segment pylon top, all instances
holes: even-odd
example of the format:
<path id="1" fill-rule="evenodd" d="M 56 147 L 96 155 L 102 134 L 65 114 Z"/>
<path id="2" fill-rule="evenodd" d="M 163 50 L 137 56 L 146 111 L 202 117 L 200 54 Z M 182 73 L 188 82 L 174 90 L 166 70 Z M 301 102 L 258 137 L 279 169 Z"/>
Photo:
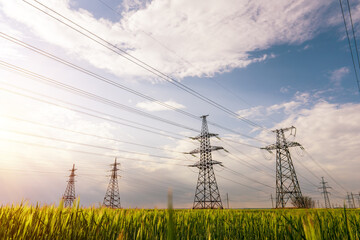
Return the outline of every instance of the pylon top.
<path id="1" fill-rule="evenodd" d="M 75 164 L 73 164 L 73 168 L 68 171 L 76 171 L 78 169 L 75 169 Z"/>
<path id="2" fill-rule="evenodd" d="M 112 164 L 108 164 L 111 166 L 121 165 L 119 164 L 121 163 L 117 163 L 117 158 L 116 156 L 114 163 Z"/>
<path id="3" fill-rule="evenodd" d="M 210 115 L 207 115 L 209 114 L 200 116 L 200 118 L 205 118 Z"/>
<path id="4" fill-rule="evenodd" d="M 292 126 L 291 127 L 278 129 L 277 129 L 271 131 L 275 133 L 279 131 L 284 131 L 285 132 L 291 130 L 292 132 L 292 129 L 295 129 L 295 134 L 293 135 L 296 135 L 296 127 Z"/>

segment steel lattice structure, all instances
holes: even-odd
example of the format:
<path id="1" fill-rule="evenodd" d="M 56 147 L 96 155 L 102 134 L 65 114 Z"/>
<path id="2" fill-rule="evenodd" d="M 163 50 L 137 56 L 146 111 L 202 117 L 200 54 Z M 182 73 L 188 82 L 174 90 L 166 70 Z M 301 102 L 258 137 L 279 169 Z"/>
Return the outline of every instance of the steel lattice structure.
<path id="1" fill-rule="evenodd" d="M 322 177 L 321 185 L 320 189 L 323 191 L 321 192 L 324 196 L 325 206 L 325 208 L 331 208 L 331 206 L 329 196 L 330 193 L 327 190 L 327 189 L 332 187 L 327 186 L 327 182 L 324 181 L 324 177 Z"/>
<path id="2" fill-rule="evenodd" d="M 214 171 L 213 166 L 217 164 L 221 165 L 221 162 L 212 160 L 212 151 L 223 149 L 223 147 L 211 146 L 210 142 L 210 138 L 218 135 L 214 134 L 208 132 L 208 127 L 206 117 L 209 115 L 205 115 L 201 117 L 202 119 L 202 125 L 201 134 L 198 136 L 191 139 L 200 140 L 200 147 L 188 153 L 191 154 L 200 154 L 200 161 L 190 166 L 199 168 L 199 172 L 196 190 L 193 205 L 193 209 L 213 209 L 218 208 L 222 209 L 223 207 Z"/>
<path id="3" fill-rule="evenodd" d="M 276 134 L 276 144 L 273 144 L 266 147 L 262 148 L 271 152 L 271 150 L 276 150 L 276 208 L 285 208 L 286 204 L 290 200 L 297 202 L 299 207 L 305 207 L 305 203 L 302 194 L 295 170 L 289 150 L 290 147 L 302 147 L 299 143 L 295 142 L 289 142 L 286 140 L 284 132 L 289 131 L 295 130 L 295 136 L 296 134 L 296 128 L 292 126 L 292 127 L 282 129 L 278 129 L 271 131 Z"/>
<path id="4" fill-rule="evenodd" d="M 111 176 L 110 180 L 105 197 L 104 196 L 103 206 L 112 208 L 116 209 L 117 208 L 121 208 L 120 201 L 120 196 L 119 189 L 118 185 L 117 172 L 119 169 L 117 166 L 121 164 L 119 163 L 117 163 L 117 159 L 115 157 L 115 162 L 110 166 L 114 166 L 113 167 L 111 171 Z"/>
<path id="5" fill-rule="evenodd" d="M 75 169 L 75 164 L 73 164 L 73 168 L 70 170 L 71 172 L 69 176 L 69 178 L 67 186 L 64 194 L 62 198 L 64 202 L 64 206 L 67 207 L 71 207 L 75 199 L 76 199 L 75 194 L 75 171 L 78 169 Z"/>

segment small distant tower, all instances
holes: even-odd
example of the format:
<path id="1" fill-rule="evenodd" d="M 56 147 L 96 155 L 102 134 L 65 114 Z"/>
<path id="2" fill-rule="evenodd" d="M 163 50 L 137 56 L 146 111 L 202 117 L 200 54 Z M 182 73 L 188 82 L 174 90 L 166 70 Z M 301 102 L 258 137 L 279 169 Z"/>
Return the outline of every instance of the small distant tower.
<path id="1" fill-rule="evenodd" d="M 351 191 L 352 204 L 353 208 L 356 208 L 354 197 L 353 193 Z"/>
<path id="2" fill-rule="evenodd" d="M 112 166 L 110 182 L 109 183 L 105 197 L 104 196 L 103 206 L 115 209 L 121 208 L 120 199 L 120 195 L 119 190 L 117 176 L 118 178 L 117 171 L 120 169 L 116 166 L 120 165 L 120 163 L 117 163 L 117 159 L 115 157 L 115 162 L 112 164 L 110 165 Z"/>
<path id="3" fill-rule="evenodd" d="M 324 177 L 322 177 L 321 185 L 320 189 L 323 191 L 321 192 L 324 196 L 325 204 L 325 208 L 331 208 L 331 206 L 329 196 L 330 193 L 326 190 L 329 188 L 332 188 L 328 186 L 327 187 L 327 182 L 324 181 Z"/>
<path id="4" fill-rule="evenodd" d="M 295 142 L 290 142 L 286 140 L 284 132 L 291 131 L 295 130 L 294 137 L 296 134 L 296 128 L 293 126 L 288 128 L 278 129 L 271 131 L 276 134 L 276 143 L 265 147 L 261 148 L 271 152 L 271 150 L 276 150 L 276 208 L 284 208 L 289 200 L 299 201 L 298 206 L 301 207 L 305 207 L 305 204 L 295 170 L 289 149 L 291 147 L 302 147 L 299 143 Z"/>
<path id="5" fill-rule="evenodd" d="M 214 134 L 208 132 L 208 127 L 206 118 L 208 115 L 202 116 L 202 127 L 201 134 L 198 136 L 191 139 L 200 141 L 200 147 L 188 153 L 191 154 L 200 154 L 200 161 L 190 166 L 199 168 L 199 172 L 197 185 L 193 205 L 193 209 L 213 209 L 218 208 L 222 209 L 223 207 L 218 187 L 216 180 L 214 170 L 212 166 L 217 164 L 221 165 L 221 162 L 212 160 L 212 156 L 211 152 L 218 150 L 223 149 L 223 147 L 213 146 L 210 145 L 210 138 L 218 135 Z"/>
<path id="6" fill-rule="evenodd" d="M 351 196 L 348 192 L 347 195 L 348 208 L 354 208 L 352 198 L 351 200 Z"/>
<path id="7" fill-rule="evenodd" d="M 75 199 L 76 199 L 75 194 L 75 171 L 78 169 L 75 169 L 75 164 L 73 164 L 73 168 L 70 170 L 71 172 L 69 176 L 69 178 L 67 186 L 64 194 L 62 198 L 64 202 L 64 207 L 71 207 Z"/>

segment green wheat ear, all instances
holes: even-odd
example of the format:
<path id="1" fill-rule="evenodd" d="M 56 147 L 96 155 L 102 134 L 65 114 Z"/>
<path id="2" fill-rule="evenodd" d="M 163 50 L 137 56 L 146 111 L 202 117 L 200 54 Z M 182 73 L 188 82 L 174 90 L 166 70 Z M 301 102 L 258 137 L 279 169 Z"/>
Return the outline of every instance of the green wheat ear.
<path id="1" fill-rule="evenodd" d="M 175 231 L 174 218 L 173 214 L 174 210 L 173 209 L 172 196 L 172 192 L 169 188 L 168 195 L 168 201 L 167 218 L 167 239 L 170 240 L 175 240 Z"/>

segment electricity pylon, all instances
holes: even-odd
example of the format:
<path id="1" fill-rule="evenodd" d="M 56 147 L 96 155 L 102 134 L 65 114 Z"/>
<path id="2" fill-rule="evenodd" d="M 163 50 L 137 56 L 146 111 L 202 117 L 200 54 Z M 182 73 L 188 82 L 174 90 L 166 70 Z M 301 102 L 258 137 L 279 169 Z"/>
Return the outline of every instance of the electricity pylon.
<path id="1" fill-rule="evenodd" d="M 112 164 L 110 165 L 112 166 L 111 175 L 110 181 L 108 186 L 107 191 L 104 198 L 103 205 L 103 206 L 112 208 L 116 209 L 117 208 L 121 208 L 120 201 L 120 196 L 117 177 L 117 171 L 120 169 L 116 166 L 120 165 L 120 163 L 117 163 L 117 159 L 115 157 L 115 162 Z"/>
<path id="2" fill-rule="evenodd" d="M 73 168 L 70 170 L 71 172 L 69 176 L 69 178 L 67 186 L 64 194 L 62 198 L 64 202 L 64 207 L 71 207 L 75 199 L 76 199 L 75 194 L 75 171 L 78 169 L 75 169 L 75 164 L 73 164 Z"/>
<path id="3" fill-rule="evenodd" d="M 322 177 L 321 185 L 320 189 L 323 191 L 321 192 L 324 196 L 325 206 L 325 208 L 331 208 L 331 206 L 329 196 L 330 193 L 326 190 L 329 188 L 332 188 L 328 186 L 327 187 L 327 182 L 324 181 L 324 177 Z"/>
<path id="4" fill-rule="evenodd" d="M 353 208 L 356 208 L 354 197 L 353 193 L 351 191 L 352 204 Z"/>
<path id="5" fill-rule="evenodd" d="M 219 191 L 214 172 L 213 165 L 218 164 L 222 166 L 221 162 L 212 160 L 212 152 L 217 150 L 224 149 L 223 147 L 215 146 L 210 146 L 210 137 L 216 137 L 218 134 L 213 134 L 208 132 L 208 127 L 206 117 L 209 115 L 201 116 L 202 120 L 202 127 L 200 135 L 191 139 L 200 141 L 200 147 L 188 153 L 191 154 L 200 154 L 200 160 L 195 164 L 189 166 L 199 168 L 199 172 L 197 185 L 193 205 L 193 209 L 213 209 L 218 208 L 222 209 L 223 207 Z"/>
<path id="6" fill-rule="evenodd" d="M 354 208 L 353 203 L 353 199 L 352 201 L 351 196 L 348 192 L 347 195 L 348 208 Z"/>
<path id="7" fill-rule="evenodd" d="M 271 131 L 276 134 L 276 143 L 262 148 L 272 153 L 271 150 L 276 150 L 276 208 L 285 208 L 287 202 L 291 199 L 292 201 L 297 203 L 298 207 L 305 207 L 305 204 L 300 187 L 296 174 L 289 149 L 291 147 L 298 147 L 303 148 L 299 143 L 295 142 L 288 142 L 285 137 L 284 132 L 291 131 L 291 136 L 294 128 L 295 132 L 294 137 L 296 134 L 296 128 L 292 126 L 288 128 L 278 129 Z"/>

